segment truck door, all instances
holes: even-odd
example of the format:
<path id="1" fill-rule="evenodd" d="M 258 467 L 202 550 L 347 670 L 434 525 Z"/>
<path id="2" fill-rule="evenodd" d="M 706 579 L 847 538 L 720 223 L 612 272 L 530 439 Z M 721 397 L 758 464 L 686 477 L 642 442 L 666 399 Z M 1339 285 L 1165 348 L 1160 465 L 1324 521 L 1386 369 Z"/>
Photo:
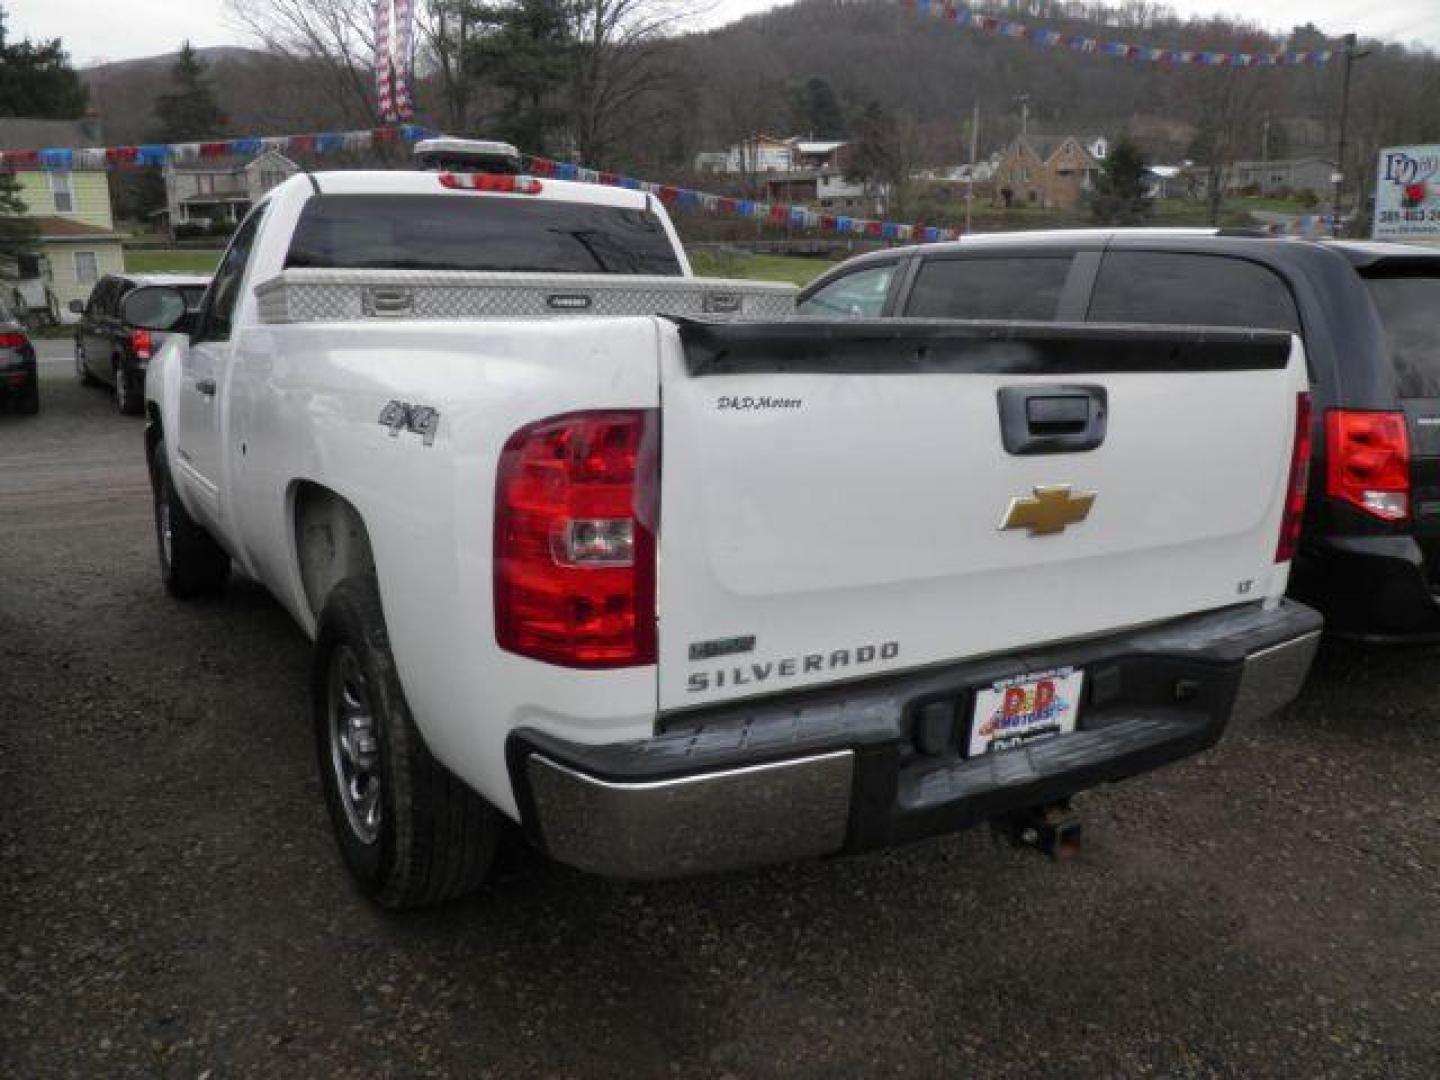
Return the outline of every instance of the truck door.
<path id="1" fill-rule="evenodd" d="M 209 524 L 220 525 L 219 487 L 221 480 L 224 400 L 227 390 L 225 377 L 233 347 L 232 336 L 233 322 L 263 212 L 263 206 L 252 212 L 236 233 L 217 270 L 202 305 L 196 333 L 182 363 L 176 442 L 180 484 L 184 485 L 192 512 Z"/>

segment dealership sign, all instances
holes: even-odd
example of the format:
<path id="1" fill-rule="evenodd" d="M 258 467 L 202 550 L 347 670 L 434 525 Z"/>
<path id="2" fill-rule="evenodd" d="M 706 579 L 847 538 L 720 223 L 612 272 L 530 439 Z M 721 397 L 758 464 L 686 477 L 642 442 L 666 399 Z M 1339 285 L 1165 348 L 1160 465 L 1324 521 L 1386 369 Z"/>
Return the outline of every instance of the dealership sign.
<path id="1" fill-rule="evenodd" d="M 1440 145 L 1424 145 L 1383 149 L 1380 153 L 1374 217 L 1373 238 L 1386 240 L 1426 240 L 1440 243 Z"/>

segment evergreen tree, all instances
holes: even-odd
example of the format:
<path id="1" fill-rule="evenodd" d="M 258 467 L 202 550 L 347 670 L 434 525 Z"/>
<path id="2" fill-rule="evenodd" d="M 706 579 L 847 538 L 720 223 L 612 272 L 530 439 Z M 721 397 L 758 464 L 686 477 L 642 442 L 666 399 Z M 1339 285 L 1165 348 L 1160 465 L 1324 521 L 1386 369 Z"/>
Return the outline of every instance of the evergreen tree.
<path id="1" fill-rule="evenodd" d="M 828 80 L 819 76 L 812 76 L 795 92 L 794 125 L 796 133 L 808 135 L 816 139 L 831 140 L 844 138 L 848 130 L 845 115 L 836 92 Z"/>
<path id="2" fill-rule="evenodd" d="M 902 155 L 895 122 L 889 110 L 879 100 L 872 100 L 866 105 L 857 125 L 857 138 L 846 174 L 847 178 L 864 182 L 892 182 L 903 168 Z"/>
<path id="3" fill-rule="evenodd" d="M 21 197 L 21 187 L 14 173 L 9 171 L 0 171 L 0 258 L 5 260 L 27 251 L 36 234 L 35 226 L 32 220 L 25 216 L 27 208 Z"/>
<path id="4" fill-rule="evenodd" d="M 520 0 L 516 3 L 478 8 L 479 21 L 486 32 L 472 42 L 466 61 L 467 71 L 492 84 L 502 93 L 503 107 L 486 128 L 528 153 L 551 154 L 560 152 L 566 115 L 562 93 L 574 70 L 575 52 L 569 11 L 565 0 Z"/>
<path id="5" fill-rule="evenodd" d="M 1121 134 L 1111 144 L 1101 170 L 1087 199 L 1096 222 L 1103 225 L 1131 226 L 1144 224 L 1150 216 L 1152 204 L 1145 191 L 1144 179 L 1147 164 L 1139 148 L 1127 134 Z"/>
<path id="6" fill-rule="evenodd" d="M 37 42 L 27 39 L 12 43 L 7 36 L 5 10 L 0 6 L 0 117 L 72 119 L 83 115 L 87 105 L 88 92 L 69 62 L 59 39 Z"/>
<path id="7" fill-rule="evenodd" d="M 185 142 L 212 139 L 221 133 L 227 121 L 220 109 L 207 76 L 207 68 L 186 40 L 170 73 L 175 90 L 156 99 L 155 110 L 159 123 L 155 133 L 155 140 L 161 142 Z"/>

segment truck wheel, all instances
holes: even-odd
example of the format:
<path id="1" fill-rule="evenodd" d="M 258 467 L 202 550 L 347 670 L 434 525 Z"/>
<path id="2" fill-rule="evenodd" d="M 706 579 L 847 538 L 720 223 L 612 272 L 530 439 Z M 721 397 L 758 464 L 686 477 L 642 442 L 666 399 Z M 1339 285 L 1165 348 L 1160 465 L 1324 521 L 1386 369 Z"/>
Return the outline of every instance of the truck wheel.
<path id="1" fill-rule="evenodd" d="M 474 890 L 487 878 L 502 829 L 502 815 L 432 757 L 411 717 L 389 646 L 375 579 L 362 575 L 344 580 L 328 595 L 320 620 L 311 677 L 311 697 L 318 766 L 334 831 L 345 865 L 364 893 L 386 909 L 432 906 Z"/>
<path id="2" fill-rule="evenodd" d="M 187 512 L 174 489 L 165 456 L 164 439 L 156 442 L 153 454 L 152 475 L 157 543 L 161 574 L 167 592 L 173 597 L 185 599 L 217 593 L 223 589 L 228 579 L 230 567 L 230 556 Z"/>
<path id="3" fill-rule="evenodd" d="M 137 415 L 141 410 L 142 392 L 137 389 L 134 378 L 127 375 L 121 362 L 117 359 L 114 364 L 114 400 L 117 411 L 123 415 Z"/>

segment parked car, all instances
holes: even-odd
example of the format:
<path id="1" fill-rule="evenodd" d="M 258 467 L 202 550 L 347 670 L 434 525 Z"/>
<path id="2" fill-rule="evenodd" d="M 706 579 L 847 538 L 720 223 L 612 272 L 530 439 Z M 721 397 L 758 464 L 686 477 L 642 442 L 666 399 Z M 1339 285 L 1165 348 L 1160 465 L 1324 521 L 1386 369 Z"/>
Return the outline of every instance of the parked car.
<path id="1" fill-rule="evenodd" d="M 656 877 L 885 846 L 1002 818 L 1018 837 L 1062 835 L 1050 812 L 1075 793 L 1193 755 L 1217 741 L 1232 717 L 1261 715 L 1293 698 L 1319 639 L 1319 616 L 1283 596 L 1303 498 L 1308 383 L 1302 347 L 1287 333 L 937 321 L 911 326 L 795 321 L 789 286 L 695 279 L 661 202 L 645 193 L 528 176 L 440 172 L 317 172 L 279 184 L 237 230 L 191 332 L 161 350 L 145 385 L 161 580 L 177 598 L 223 589 L 232 564 L 268 587 L 315 642 L 312 709 L 319 770 L 340 852 L 362 890 L 388 907 L 435 903 L 481 883 L 507 817 L 562 862 L 619 877 Z"/>
<path id="2" fill-rule="evenodd" d="M 39 409 L 39 392 L 36 353 L 22 325 L 2 300 L 0 300 L 0 398 L 12 405 L 15 411 L 26 414 L 36 414 Z"/>
<path id="3" fill-rule="evenodd" d="M 151 359 L 167 335 L 126 323 L 121 312 L 121 305 L 130 292 L 143 287 L 167 286 L 178 290 L 191 310 L 197 309 L 210 279 L 205 275 L 156 274 L 105 275 L 93 288 L 88 302 L 71 301 L 70 310 L 82 316 L 76 328 L 75 351 L 77 376 L 83 385 L 107 384 L 112 388 L 117 409 L 124 414 L 138 414 L 143 406 L 145 374 Z"/>
<path id="4" fill-rule="evenodd" d="M 1258 327 L 1297 332 L 1305 343 L 1313 381 L 1312 470 L 1302 538 L 1292 572 L 1291 593 L 1321 609 L 1332 632 L 1382 641 L 1423 641 L 1440 636 L 1440 250 L 1406 245 L 1265 238 L 1227 231 L 1142 229 L 1003 234 L 880 252 L 849 260 L 803 290 L 799 309 L 813 317 L 891 316 Z M 1214 415 L 1214 440 L 1234 437 L 1234 417 Z"/>

